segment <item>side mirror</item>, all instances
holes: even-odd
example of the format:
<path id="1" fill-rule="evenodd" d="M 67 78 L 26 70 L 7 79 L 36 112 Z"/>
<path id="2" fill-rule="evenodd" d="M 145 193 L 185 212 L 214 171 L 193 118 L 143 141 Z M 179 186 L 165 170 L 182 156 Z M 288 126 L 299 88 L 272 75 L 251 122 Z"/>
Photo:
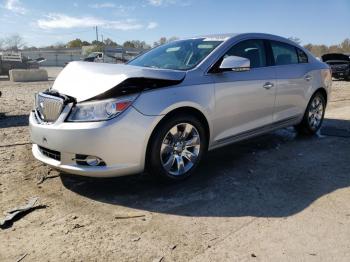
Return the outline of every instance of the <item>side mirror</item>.
<path id="1" fill-rule="evenodd" d="M 229 56 L 225 57 L 220 65 L 219 69 L 222 71 L 248 71 L 250 68 L 250 60 L 246 58 L 235 56 Z"/>

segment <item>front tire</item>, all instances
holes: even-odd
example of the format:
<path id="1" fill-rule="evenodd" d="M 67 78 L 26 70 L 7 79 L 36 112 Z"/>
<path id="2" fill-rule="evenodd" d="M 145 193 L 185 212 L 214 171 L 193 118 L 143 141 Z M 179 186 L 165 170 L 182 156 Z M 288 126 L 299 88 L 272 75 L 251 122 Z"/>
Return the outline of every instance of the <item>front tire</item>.
<path id="1" fill-rule="evenodd" d="M 174 116 L 166 120 L 158 126 L 151 138 L 146 161 L 147 161 L 147 168 L 150 173 L 159 179 L 166 181 L 177 181 L 185 179 L 192 175 L 207 149 L 207 137 L 204 126 L 196 117 L 189 115 L 182 114 L 180 115 Z"/>
<path id="2" fill-rule="evenodd" d="M 308 105 L 303 118 L 302 122 L 298 125 L 296 126 L 296 130 L 300 133 L 308 135 L 314 135 L 320 128 L 322 124 L 324 117 L 326 105 L 326 103 L 324 95 L 320 92 L 316 92 L 311 98 Z"/>

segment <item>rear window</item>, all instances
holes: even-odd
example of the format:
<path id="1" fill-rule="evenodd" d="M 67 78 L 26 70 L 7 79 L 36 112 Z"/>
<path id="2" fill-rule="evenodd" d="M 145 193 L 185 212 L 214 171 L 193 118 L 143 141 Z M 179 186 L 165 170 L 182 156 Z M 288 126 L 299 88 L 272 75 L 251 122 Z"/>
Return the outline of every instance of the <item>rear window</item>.
<path id="1" fill-rule="evenodd" d="M 295 46 L 290 45 L 285 43 L 273 41 L 271 41 L 271 46 L 275 63 L 275 65 L 280 65 L 297 64 L 299 60 L 298 61 L 298 57 Z"/>
<path id="2" fill-rule="evenodd" d="M 301 63 L 308 63 L 308 58 L 305 52 L 298 48 L 296 48 L 298 56 L 298 62 Z"/>

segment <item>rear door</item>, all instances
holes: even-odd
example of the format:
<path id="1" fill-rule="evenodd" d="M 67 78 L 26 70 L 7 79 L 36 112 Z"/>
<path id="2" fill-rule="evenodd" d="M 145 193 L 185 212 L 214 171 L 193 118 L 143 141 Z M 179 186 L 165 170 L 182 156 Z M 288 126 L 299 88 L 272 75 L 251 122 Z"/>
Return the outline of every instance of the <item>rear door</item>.
<path id="1" fill-rule="evenodd" d="M 277 85 L 276 99 L 273 120 L 275 122 L 294 118 L 303 114 L 307 101 L 305 101 L 305 94 L 307 89 L 311 87 L 312 79 L 312 75 L 308 73 L 309 69 L 307 55 L 300 49 L 292 45 L 286 43 L 275 41 L 269 41 L 270 43 L 275 66 Z"/>
<path id="2" fill-rule="evenodd" d="M 224 56 L 238 56 L 248 58 L 251 66 L 250 70 L 241 72 L 233 71 L 219 72 L 212 74 L 215 84 L 215 97 L 216 95 L 215 117 L 213 121 L 214 133 L 214 139 L 218 142 L 237 135 L 253 130 L 271 123 L 272 119 L 274 106 L 276 85 L 274 68 L 269 66 L 265 40 L 258 39 L 252 39 L 240 42 L 232 47 Z"/>

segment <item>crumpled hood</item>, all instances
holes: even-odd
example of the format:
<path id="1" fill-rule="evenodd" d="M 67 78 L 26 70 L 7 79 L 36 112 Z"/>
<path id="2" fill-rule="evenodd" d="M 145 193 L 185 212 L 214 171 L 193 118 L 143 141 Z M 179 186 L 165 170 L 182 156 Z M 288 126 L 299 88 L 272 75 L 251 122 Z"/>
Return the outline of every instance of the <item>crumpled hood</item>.
<path id="1" fill-rule="evenodd" d="M 120 64 L 95 63 L 87 62 L 70 62 L 61 72 L 56 79 L 51 89 L 58 91 L 59 93 L 73 97 L 79 102 L 84 101 L 104 93 L 113 88 L 118 88 L 118 85 L 124 82 L 125 80 L 138 78 L 143 79 L 168 80 L 173 81 L 180 81 L 184 79 L 186 73 L 182 71 L 142 67 Z"/>

